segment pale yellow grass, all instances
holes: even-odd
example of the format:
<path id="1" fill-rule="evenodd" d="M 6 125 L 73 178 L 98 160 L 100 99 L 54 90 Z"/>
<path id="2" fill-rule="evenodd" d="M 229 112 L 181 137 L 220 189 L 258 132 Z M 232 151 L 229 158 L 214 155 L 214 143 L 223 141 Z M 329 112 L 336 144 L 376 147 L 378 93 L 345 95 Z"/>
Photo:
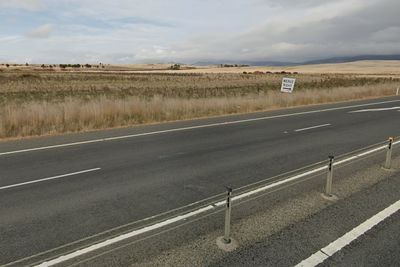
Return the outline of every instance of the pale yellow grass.
<path id="1" fill-rule="evenodd" d="M 327 90 L 305 90 L 290 94 L 285 94 L 275 91 L 269 91 L 265 94 L 242 97 L 229 97 L 194 99 L 152 97 L 146 100 L 138 97 L 127 97 L 123 99 L 118 99 L 103 97 L 89 101 L 71 98 L 59 103 L 55 102 L 30 102 L 20 105 L 9 103 L 0 107 L 0 138 L 29 136 L 82 131 L 147 123 L 169 121 L 227 114 L 241 113 L 271 109 L 330 102 L 390 95 L 394 93 L 393 85 L 382 84 L 370 86 L 338 88 Z"/>
<path id="2" fill-rule="evenodd" d="M 273 72 L 279 72 L 283 71 L 290 72 L 296 72 L 308 74 L 318 74 L 322 73 L 327 74 L 349 74 L 372 75 L 381 75 L 400 76 L 400 60 L 365 60 L 361 61 L 358 61 L 346 63 L 322 64 L 315 64 L 295 66 L 260 66 L 242 67 L 222 68 L 218 66 L 208 66 L 182 65 L 182 70 L 171 70 L 168 68 L 172 65 L 163 63 L 157 64 L 107 64 L 104 69 L 92 67 L 94 68 L 69 69 L 66 71 L 82 72 L 86 72 L 90 73 L 95 72 L 100 72 L 119 73 L 120 71 L 124 71 L 124 73 L 150 72 L 173 73 L 236 73 L 260 71 L 264 72 L 268 71 Z M 6 71 L 7 70 L 20 69 L 18 70 L 40 69 L 40 65 L 29 65 L 27 68 L 25 65 L 11 66 L 7 69 L 5 65 L 0 65 L 0 70 Z M 53 69 L 59 71 L 61 70 L 58 67 Z"/>
<path id="3" fill-rule="evenodd" d="M 310 74 L 318 74 L 322 73 L 327 74 L 349 74 L 372 75 L 379 75 L 400 76 L 400 60 L 367 60 L 365 61 L 359 61 L 346 63 L 324 64 L 317 64 L 294 66 L 282 66 L 277 67 L 273 66 L 262 66 L 240 67 L 224 68 L 213 66 L 203 67 L 199 67 L 195 69 L 179 70 L 180 73 L 242 73 L 243 71 L 250 72 L 258 71 L 267 72 L 267 71 L 274 72 L 279 72 L 283 71 L 290 72 L 296 72 Z M 177 72 L 170 70 L 165 70 L 166 73 Z"/>

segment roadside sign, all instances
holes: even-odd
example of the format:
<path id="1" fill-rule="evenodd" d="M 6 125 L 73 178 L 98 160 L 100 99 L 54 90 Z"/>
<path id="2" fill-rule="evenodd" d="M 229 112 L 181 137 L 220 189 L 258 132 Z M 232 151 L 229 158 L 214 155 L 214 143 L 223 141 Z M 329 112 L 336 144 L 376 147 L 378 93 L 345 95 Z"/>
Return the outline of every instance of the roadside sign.
<path id="1" fill-rule="evenodd" d="M 292 93 L 294 88 L 295 82 L 295 78 L 283 78 L 282 82 L 281 91 L 282 92 L 288 93 Z"/>

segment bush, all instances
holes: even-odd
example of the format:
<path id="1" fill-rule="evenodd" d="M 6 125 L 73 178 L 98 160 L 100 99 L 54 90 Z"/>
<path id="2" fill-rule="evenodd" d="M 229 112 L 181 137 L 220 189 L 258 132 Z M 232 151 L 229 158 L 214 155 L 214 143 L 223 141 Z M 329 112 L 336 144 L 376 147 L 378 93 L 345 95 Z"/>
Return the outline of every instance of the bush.
<path id="1" fill-rule="evenodd" d="M 175 64 L 171 66 L 170 69 L 173 70 L 180 70 L 181 67 L 180 64 Z"/>

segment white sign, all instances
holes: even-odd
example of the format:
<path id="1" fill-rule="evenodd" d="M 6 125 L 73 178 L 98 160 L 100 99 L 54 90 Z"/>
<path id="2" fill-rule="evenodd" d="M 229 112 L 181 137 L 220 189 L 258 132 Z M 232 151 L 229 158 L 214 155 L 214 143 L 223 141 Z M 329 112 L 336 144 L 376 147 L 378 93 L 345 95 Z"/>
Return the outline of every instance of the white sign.
<path id="1" fill-rule="evenodd" d="M 283 78 L 282 82 L 281 91 L 282 92 L 288 93 L 292 93 L 294 88 L 295 82 L 295 78 Z"/>

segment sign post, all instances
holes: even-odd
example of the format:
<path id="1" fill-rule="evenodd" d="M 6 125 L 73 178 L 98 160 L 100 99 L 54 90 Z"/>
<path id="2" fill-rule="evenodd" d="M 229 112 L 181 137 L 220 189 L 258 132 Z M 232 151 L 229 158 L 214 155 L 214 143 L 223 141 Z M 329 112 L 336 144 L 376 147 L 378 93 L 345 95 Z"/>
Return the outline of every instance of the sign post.
<path id="1" fill-rule="evenodd" d="M 281 88 L 281 92 L 288 93 L 292 93 L 294 88 L 296 78 L 283 78 Z"/>

